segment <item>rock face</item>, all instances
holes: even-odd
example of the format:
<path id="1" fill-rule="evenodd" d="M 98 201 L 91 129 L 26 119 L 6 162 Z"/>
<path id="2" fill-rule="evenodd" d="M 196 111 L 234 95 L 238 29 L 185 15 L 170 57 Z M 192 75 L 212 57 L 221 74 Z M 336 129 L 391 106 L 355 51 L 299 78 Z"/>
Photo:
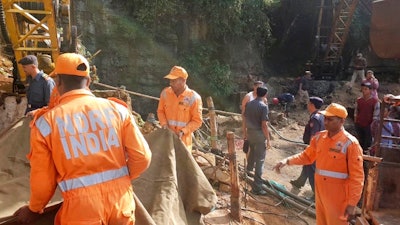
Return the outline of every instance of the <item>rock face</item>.
<path id="1" fill-rule="evenodd" d="M 187 51 L 185 41 L 192 42 L 199 40 L 204 40 L 207 29 L 206 22 L 184 17 L 182 27 L 172 31 L 166 31 L 164 37 L 156 37 L 148 32 L 129 15 L 129 12 L 135 9 L 127 9 L 115 4 L 110 0 L 95 0 L 93 1 L 74 1 L 72 6 L 73 24 L 77 24 L 79 34 L 85 49 L 80 50 L 85 53 L 94 53 L 101 50 L 92 60 L 98 70 L 100 82 L 115 86 L 125 85 L 127 90 L 141 93 L 152 96 L 158 97 L 164 87 L 170 84 L 163 78 L 178 61 L 178 51 Z M 247 40 L 240 40 L 231 37 L 222 48 L 225 61 L 231 66 L 232 76 L 235 80 L 240 80 L 250 74 L 263 74 L 263 65 L 260 50 Z M 133 96 L 133 108 L 142 115 L 156 112 L 158 101 Z M 199 85 L 203 82 L 193 80 L 192 71 L 188 71 L 189 75 L 188 85 L 201 94 L 204 100 L 207 96 L 203 94 Z M 240 83 L 239 88 L 245 89 L 245 84 Z M 180 28 L 186 32 L 179 32 Z"/>

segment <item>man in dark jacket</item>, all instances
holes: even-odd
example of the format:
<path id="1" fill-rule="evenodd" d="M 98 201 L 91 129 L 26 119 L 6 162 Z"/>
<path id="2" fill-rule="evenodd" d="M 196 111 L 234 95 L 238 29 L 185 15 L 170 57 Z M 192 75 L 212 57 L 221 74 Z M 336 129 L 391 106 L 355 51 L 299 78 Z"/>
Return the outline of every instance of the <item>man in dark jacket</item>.
<path id="1" fill-rule="evenodd" d="M 33 55 L 28 55 L 17 62 L 22 65 L 23 69 L 27 76 L 29 81 L 29 85 L 27 88 L 27 104 L 28 102 L 27 108 L 25 114 L 33 110 L 41 108 L 48 105 L 48 104 L 53 87 L 54 88 L 55 84 L 52 78 L 51 78 L 46 74 L 42 71 L 39 70 L 37 57 Z"/>
<path id="2" fill-rule="evenodd" d="M 305 144 L 309 144 L 312 136 L 313 136 L 318 132 L 325 129 L 324 124 L 324 116 L 318 113 L 320 109 L 324 102 L 321 98 L 317 97 L 310 97 L 308 103 L 307 108 L 310 113 L 310 118 L 305 128 L 303 136 L 303 141 Z M 301 188 L 305 183 L 308 178 L 311 187 L 314 193 L 314 180 L 315 166 L 315 162 L 310 165 L 304 165 L 301 172 L 300 176 L 295 180 L 291 180 L 290 183 L 297 188 Z M 314 200 L 314 197 L 312 197 L 308 200 Z"/>

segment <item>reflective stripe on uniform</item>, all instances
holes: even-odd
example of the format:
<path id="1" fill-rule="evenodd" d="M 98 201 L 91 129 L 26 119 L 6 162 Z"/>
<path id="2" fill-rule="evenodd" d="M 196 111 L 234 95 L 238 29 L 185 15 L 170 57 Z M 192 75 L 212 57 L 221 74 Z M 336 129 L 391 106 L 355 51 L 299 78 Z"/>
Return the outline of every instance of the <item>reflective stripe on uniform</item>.
<path id="1" fill-rule="evenodd" d="M 192 104 L 196 101 L 196 97 L 192 92 L 192 95 L 190 99 L 189 100 L 189 105 L 192 106 Z"/>
<path id="2" fill-rule="evenodd" d="M 36 127 L 38 128 L 43 137 L 47 137 L 51 132 L 51 129 L 49 124 L 43 117 L 39 117 L 41 118 L 38 118 L 35 122 Z"/>
<path id="3" fill-rule="evenodd" d="M 318 141 L 320 137 L 320 133 L 316 133 L 318 134 L 315 134 L 315 137 L 314 135 L 316 142 Z"/>
<path id="4" fill-rule="evenodd" d="M 129 175 L 128 168 L 125 166 L 119 169 L 105 171 L 89 175 L 71 179 L 62 181 L 58 183 L 58 185 L 63 192 L 83 187 L 87 187 L 93 185 L 106 182 L 112 180 L 125 176 Z"/>
<path id="5" fill-rule="evenodd" d="M 341 152 L 344 154 L 348 154 L 347 153 L 348 146 L 353 142 L 350 140 L 348 140 L 344 145 Z"/>
<path id="6" fill-rule="evenodd" d="M 188 124 L 185 122 L 178 121 L 172 120 L 168 120 L 168 125 L 173 126 L 184 127 Z"/>
<path id="7" fill-rule="evenodd" d="M 329 177 L 333 178 L 342 179 L 346 179 L 348 178 L 348 174 L 346 173 L 336 172 L 327 170 L 323 170 L 316 168 L 315 172 L 320 175 Z"/>
<path id="8" fill-rule="evenodd" d="M 120 104 L 115 104 L 117 108 L 117 109 L 122 121 L 127 120 L 125 119 L 129 116 L 129 112 L 126 107 Z"/>

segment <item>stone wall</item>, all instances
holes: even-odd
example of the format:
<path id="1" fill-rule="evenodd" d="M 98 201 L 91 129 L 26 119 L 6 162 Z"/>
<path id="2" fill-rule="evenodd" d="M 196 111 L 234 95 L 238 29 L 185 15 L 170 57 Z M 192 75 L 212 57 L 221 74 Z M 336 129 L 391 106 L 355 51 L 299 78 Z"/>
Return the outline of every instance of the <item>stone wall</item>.
<path id="1" fill-rule="evenodd" d="M 158 98 L 163 88 L 170 84 L 163 78 L 178 61 L 178 52 L 188 46 L 180 42 L 201 40 L 205 39 L 207 28 L 204 21 L 199 21 L 192 18 L 185 18 L 183 33 L 178 30 L 172 31 L 167 31 L 163 37 L 155 37 L 128 15 L 129 11 L 134 9 L 119 8 L 111 5 L 112 0 L 95 0 L 91 1 L 77 1 L 73 2 L 72 12 L 73 24 L 77 25 L 79 34 L 86 51 L 92 54 L 100 50 L 102 51 L 92 59 L 98 70 L 98 75 L 101 83 L 118 87 L 122 85 L 129 91 L 138 92 Z M 247 78 L 247 74 L 263 74 L 263 68 L 261 54 L 255 44 L 247 40 L 239 40 L 232 37 L 225 44 L 220 53 L 225 61 L 231 66 L 232 77 L 238 82 L 238 92 L 247 90 L 242 80 Z M 158 101 L 136 96 L 132 96 L 133 108 L 142 115 L 156 112 Z M 193 71 L 189 71 L 188 85 L 202 95 L 204 101 L 208 96 L 203 95 L 199 83 L 189 77 Z M 233 101 L 229 101 L 224 104 L 230 106 Z M 239 102 L 235 102 L 235 109 Z M 219 102 L 215 101 L 217 108 Z"/>

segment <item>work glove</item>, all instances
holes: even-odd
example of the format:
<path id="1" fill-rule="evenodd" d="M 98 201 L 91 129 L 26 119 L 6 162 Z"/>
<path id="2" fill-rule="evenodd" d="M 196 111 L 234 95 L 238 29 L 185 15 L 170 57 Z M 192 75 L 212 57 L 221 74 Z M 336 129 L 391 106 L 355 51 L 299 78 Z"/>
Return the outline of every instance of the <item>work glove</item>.
<path id="1" fill-rule="evenodd" d="M 28 205 L 25 205 L 17 210 L 14 214 L 15 217 L 16 215 L 16 220 L 20 223 L 25 224 L 29 224 L 35 221 L 39 218 L 40 214 L 32 211 L 30 210 Z"/>

